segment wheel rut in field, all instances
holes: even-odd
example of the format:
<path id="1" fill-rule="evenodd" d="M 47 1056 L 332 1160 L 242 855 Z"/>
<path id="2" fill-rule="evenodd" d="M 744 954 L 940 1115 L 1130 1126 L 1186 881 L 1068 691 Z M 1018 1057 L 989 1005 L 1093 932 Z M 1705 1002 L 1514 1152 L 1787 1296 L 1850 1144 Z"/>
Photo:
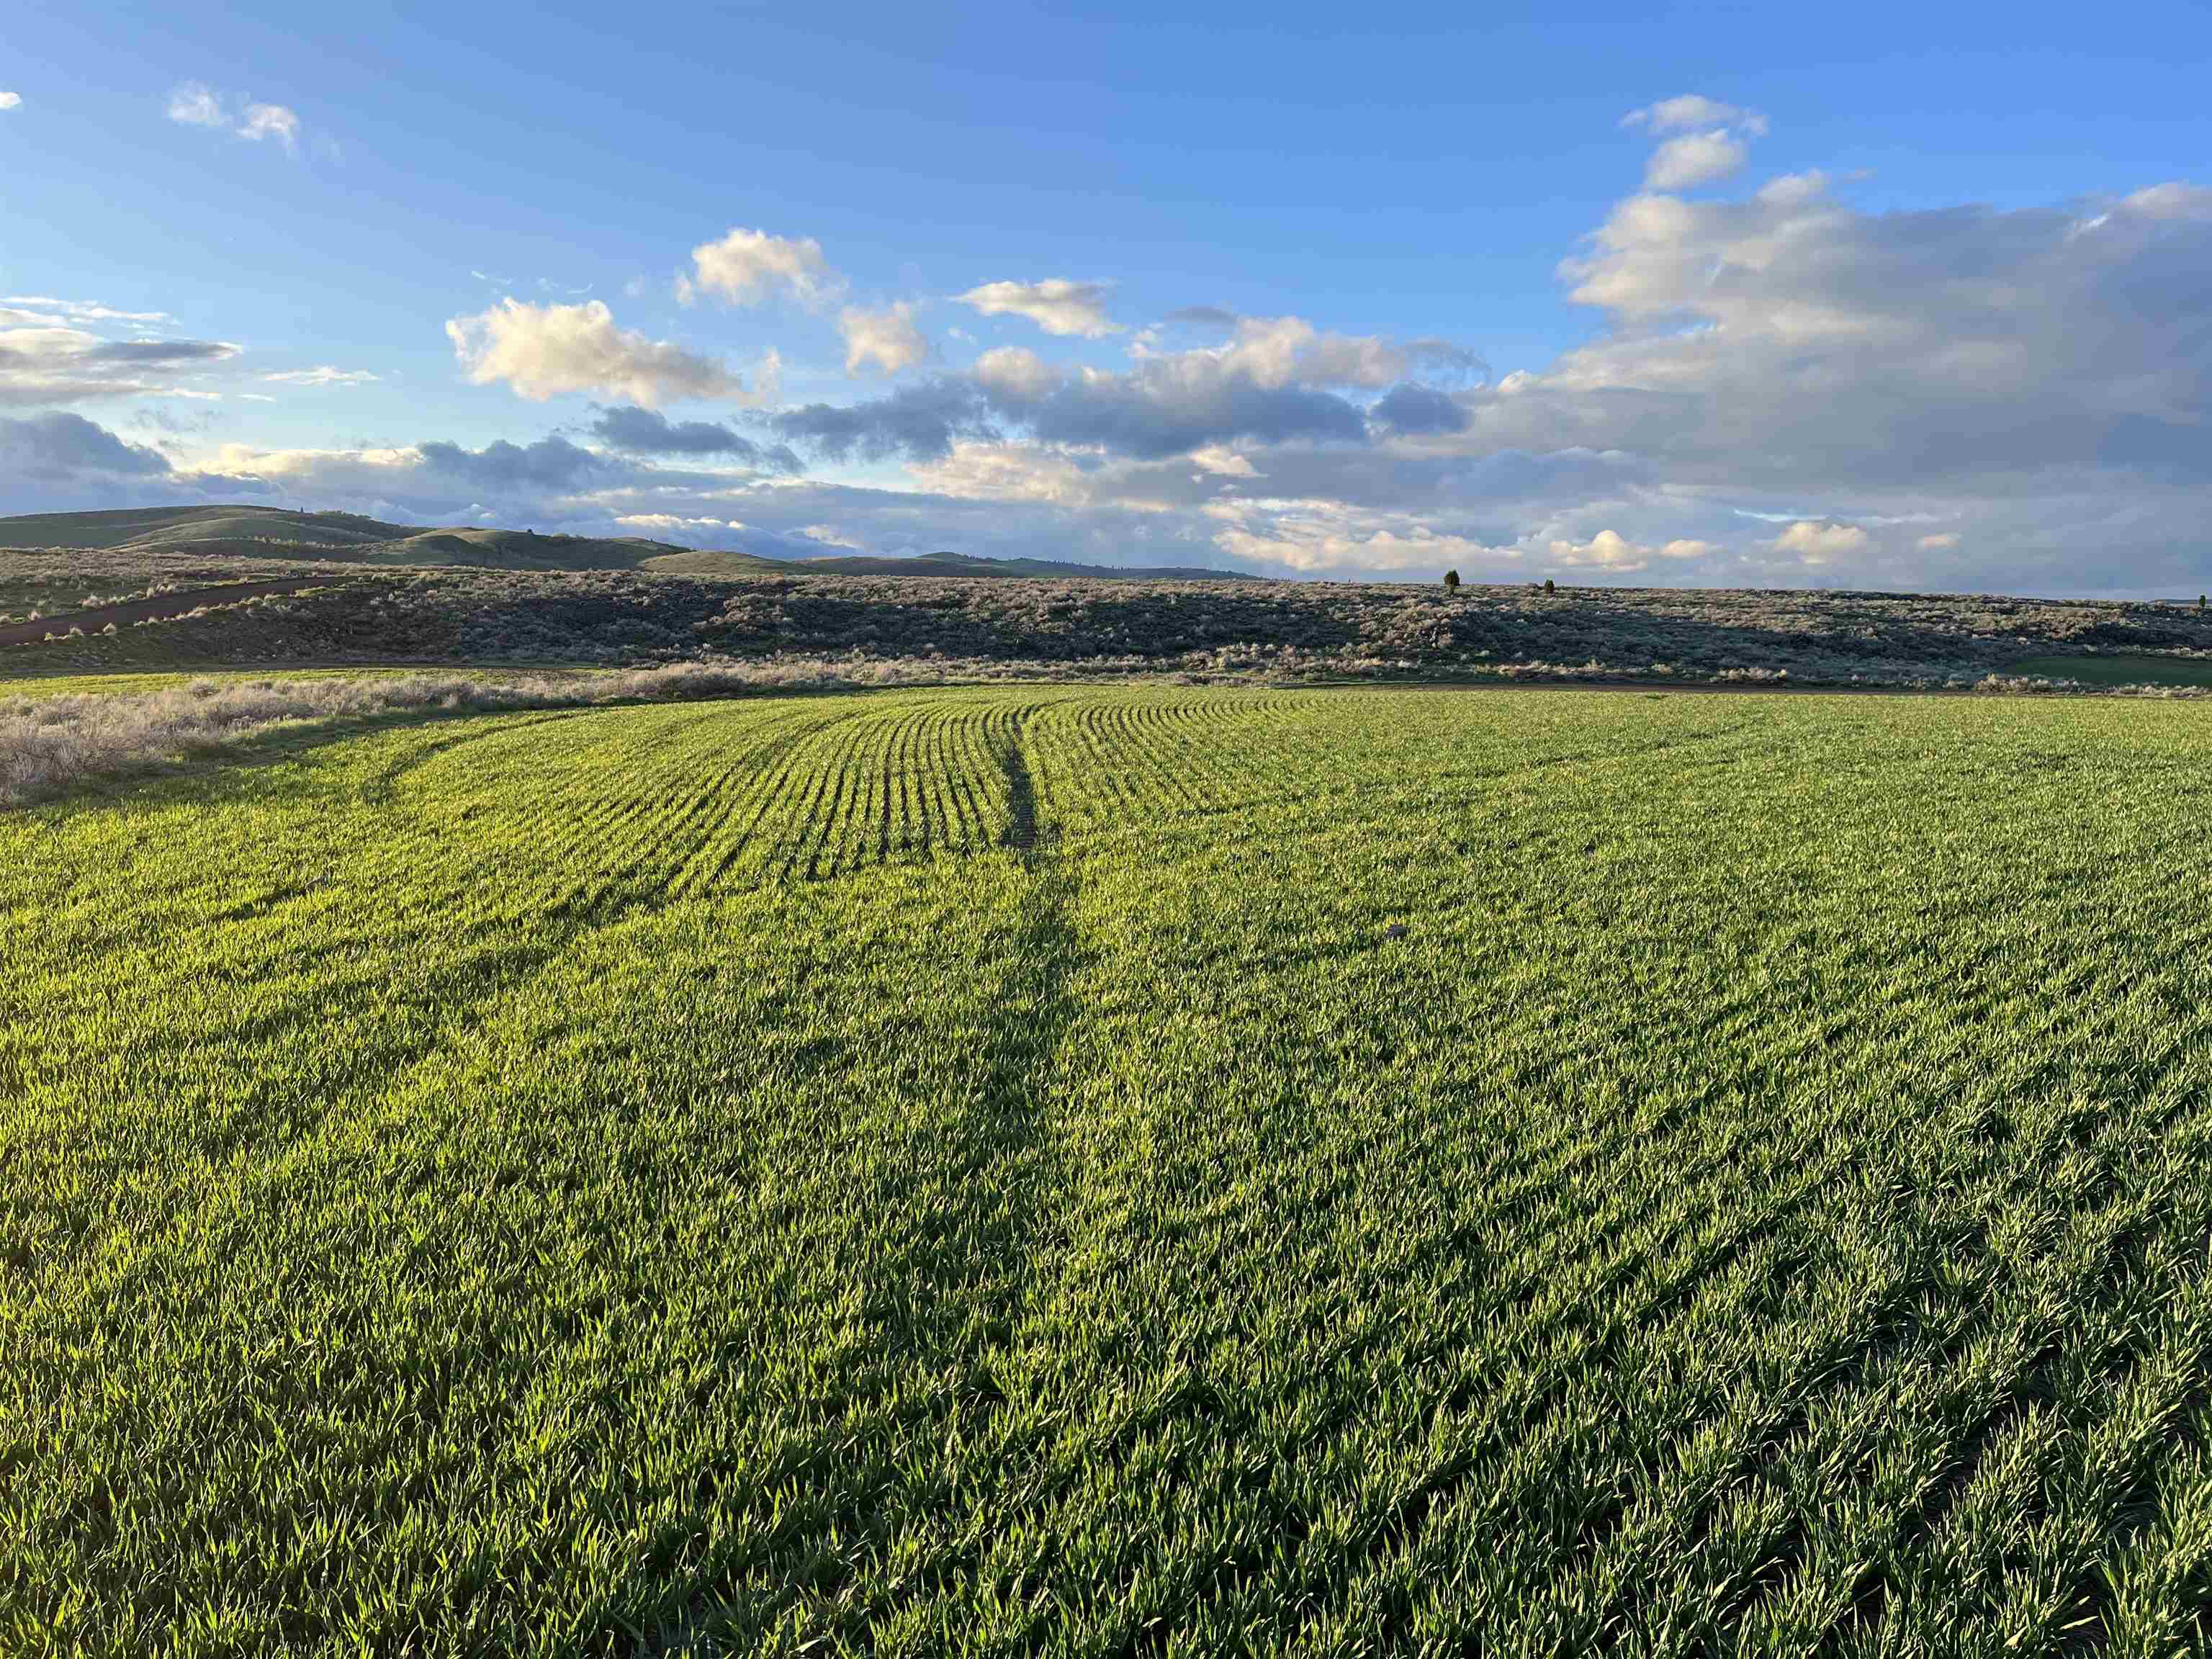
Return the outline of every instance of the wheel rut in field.
<path id="1" fill-rule="evenodd" d="M 1039 1258 L 1060 1247 L 1054 1218 L 1065 1179 L 1060 1118 L 1067 1106 L 1061 1055 L 1082 1013 L 1088 952 L 1077 919 L 1078 871 L 1037 825 L 1033 787 L 1017 738 L 998 751 L 1014 799 L 1014 817 L 1000 844 L 1020 851 L 1022 893 L 995 943 L 984 1020 L 948 1109 L 916 1115 L 896 1154 L 884 1159 L 870 1209 L 897 1227 L 896 1239 L 864 1269 L 860 1313 L 874 1331 L 877 1361 L 854 1397 L 825 1421 L 819 1443 L 799 1461 L 811 1467 L 848 1460 L 877 1473 L 839 1487 L 804 1530 L 766 1543 L 744 1569 L 792 1587 L 768 1604 L 729 1595 L 727 1578 L 706 1583 L 638 1648 L 640 1653 L 675 1652 L 701 1631 L 758 1632 L 802 1603 L 829 1607 L 854 1580 L 849 1565 L 833 1576 L 822 1565 L 825 1538 L 870 1539 L 891 1515 L 946 1498 L 927 1490 L 936 1465 L 917 1449 L 927 1437 L 1002 1438 L 1001 1415 L 1018 1409 L 1024 1325 L 1042 1283 Z M 928 1572 L 900 1590 L 899 1605 L 925 1599 L 935 1575 L 972 1569 L 983 1559 L 988 1534 L 979 1517 L 999 1490 L 967 1489 L 962 1535 L 930 1559 Z"/>
<path id="2" fill-rule="evenodd" d="M 1025 726 L 1030 710 L 1017 711 L 1007 741 L 998 752 L 1008 795 L 1009 819 L 1003 840 L 1005 845 L 1030 859 L 1037 850 L 1038 833 L 1035 784 L 1024 752 Z"/>

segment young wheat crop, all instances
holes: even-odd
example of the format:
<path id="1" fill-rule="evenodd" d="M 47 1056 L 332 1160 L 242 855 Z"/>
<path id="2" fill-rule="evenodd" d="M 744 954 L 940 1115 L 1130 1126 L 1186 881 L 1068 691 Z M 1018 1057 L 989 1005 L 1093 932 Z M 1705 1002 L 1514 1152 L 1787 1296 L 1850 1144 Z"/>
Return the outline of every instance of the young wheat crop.
<path id="1" fill-rule="evenodd" d="M 2201 1649 L 2212 1581 L 2211 938 L 2206 714 L 2191 704 L 1044 687 L 495 710 L 356 732 L 269 765 L 177 776 L 0 817 L 0 1649 L 131 1652 L 1511 1652 L 2168 1653 Z"/>

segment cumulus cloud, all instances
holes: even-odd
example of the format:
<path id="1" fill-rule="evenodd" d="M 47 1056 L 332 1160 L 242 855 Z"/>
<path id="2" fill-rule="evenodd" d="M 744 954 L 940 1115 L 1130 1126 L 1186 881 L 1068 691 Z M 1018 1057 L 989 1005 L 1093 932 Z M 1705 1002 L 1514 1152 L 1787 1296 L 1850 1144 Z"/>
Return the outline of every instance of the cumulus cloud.
<path id="1" fill-rule="evenodd" d="M 877 460 L 900 455 L 924 462 L 948 456 L 957 438 L 996 438 L 988 404 L 980 390 L 961 380 L 944 378 L 901 388 L 879 399 L 854 405 L 814 404 L 784 410 L 769 418 L 770 428 L 787 441 L 801 445 L 831 461 Z"/>
<path id="2" fill-rule="evenodd" d="M 1694 188 L 1722 179 L 1739 169 L 1748 156 L 1745 146 L 1725 131 L 1717 130 L 1708 132 L 1686 134 L 1667 140 L 1657 148 L 1648 162 L 1644 182 L 1648 190 L 1671 191 Z"/>
<path id="3" fill-rule="evenodd" d="M 0 91 L 0 112 L 12 111 L 19 107 L 22 102 L 20 94 L 12 91 Z"/>
<path id="4" fill-rule="evenodd" d="M 1917 540 L 1916 546 L 1923 551 L 1942 551 L 1956 548 L 1960 544 L 1960 536 L 1955 532 L 1939 532 L 1923 536 Z"/>
<path id="5" fill-rule="evenodd" d="M 1266 385 L 1212 358 L 1146 363 L 1131 375 L 1087 374 L 1066 383 L 1025 415 L 1035 434 L 1046 441 L 1150 459 L 1188 453 L 1201 447 L 1243 440 L 1268 444 L 1306 438 L 1359 442 L 1366 437 L 1364 414 L 1334 392 L 1308 386 Z"/>
<path id="6" fill-rule="evenodd" d="M 1463 431 L 1470 422 L 1467 411 L 1446 392 L 1407 381 L 1395 386 L 1371 407 L 1369 417 L 1379 427 L 1398 434 L 1414 435 Z"/>
<path id="7" fill-rule="evenodd" d="M 605 302 L 537 305 L 509 297 L 477 314 L 449 319 L 445 328 L 468 380 L 477 386 L 505 382 L 525 398 L 541 401 L 568 392 L 615 396 L 644 406 L 690 398 L 744 397 L 744 380 L 720 362 L 617 326 Z"/>
<path id="8" fill-rule="evenodd" d="M 1791 523 L 1771 544 L 1777 552 L 1795 555 L 1802 562 L 1811 565 L 1825 564 L 1836 558 L 1862 552 L 1869 547 L 1871 539 L 1864 528 L 1856 525 L 1801 520 Z"/>
<path id="9" fill-rule="evenodd" d="M 1001 417 L 1026 427 L 1036 441 L 1143 459 L 1158 459 L 1243 441 L 1267 444 L 1298 441 L 1361 443 L 1368 435 L 1366 414 L 1334 387 L 1388 386 L 1408 367 L 1408 351 L 1381 337 L 1325 333 L 1299 318 L 1237 319 L 1234 337 L 1223 345 L 1171 353 L 1142 352 L 1131 372 L 1116 374 L 1086 367 L 1071 374 L 1056 369 L 1024 349 L 1007 348 L 984 354 L 970 369 L 971 379 Z M 1413 420 L 1410 399 L 1402 399 L 1393 408 Z"/>
<path id="10" fill-rule="evenodd" d="M 1869 215 L 1818 189 L 1712 202 L 1639 195 L 1620 204 L 1582 254 L 1562 265 L 1573 300 L 1606 313 L 1607 335 L 1550 365 L 1467 396 L 1473 443 L 1547 450 L 1574 445 L 1650 456 L 1683 483 L 1803 496 L 1904 489 L 2018 498 L 2022 478 L 2074 489 L 2096 472 L 2212 482 L 2212 451 L 2197 436 L 2212 405 L 2212 210 L 2196 212 L 2180 192 L 2106 204 L 2093 231 L 2077 210 L 1957 208 Z"/>
<path id="11" fill-rule="evenodd" d="M 37 482 L 73 479 L 87 475 L 119 478 L 140 478 L 168 474 L 169 462 L 155 449 L 126 442 L 95 422 L 70 412 L 50 412 L 21 418 L 0 417 L 0 473 Z"/>
<path id="12" fill-rule="evenodd" d="M 1259 514 L 1226 503 L 1212 510 L 1221 525 L 1212 539 L 1224 552 L 1251 564 L 1278 567 L 1304 575 L 1343 578 L 1368 574 L 1429 577 L 1450 567 L 1490 571 L 1511 569 L 1523 562 L 1526 554 L 1518 547 L 1492 545 L 1478 538 L 1438 527 L 1412 515 L 1366 513 L 1328 501 L 1295 501 L 1262 505 Z"/>
<path id="13" fill-rule="evenodd" d="M 917 483 L 927 490 L 965 500 L 1049 504 L 1069 507 L 1090 507 L 1098 499 L 1094 488 L 1096 472 L 1066 453 L 1028 443 L 986 441 L 953 441 L 947 453 L 918 462 L 908 469 Z"/>
<path id="14" fill-rule="evenodd" d="M 503 495 L 526 491 L 571 492 L 601 479 L 608 471 L 608 463 L 600 456 L 555 434 L 524 447 L 500 440 L 473 451 L 451 442 L 429 441 L 416 447 L 421 463 L 428 471 L 460 481 L 471 490 Z"/>
<path id="15" fill-rule="evenodd" d="M 1631 542 L 1611 529 L 1604 529 L 1580 544 L 1566 539 L 1552 539 L 1547 549 L 1552 563 L 1567 568 L 1590 568 L 1622 574 L 1647 570 L 1655 559 L 1703 559 L 1717 550 L 1712 544 L 1696 538 L 1679 538 L 1658 546 L 1642 545 Z"/>
<path id="16" fill-rule="evenodd" d="M 844 290 L 844 280 L 828 265 L 819 242 L 812 238 L 784 239 L 754 228 L 733 228 L 720 239 L 694 247 L 692 270 L 678 277 L 678 297 L 688 304 L 700 293 L 711 294 L 735 305 L 755 306 L 780 296 L 787 296 L 812 309 L 834 302 Z"/>
<path id="17" fill-rule="evenodd" d="M 1103 307 L 1111 284 L 1054 278 L 1032 283 L 1001 281 L 983 284 L 955 297 L 985 316 L 1012 315 L 1025 318 L 1050 335 L 1097 338 L 1124 331 L 1105 314 Z"/>
<path id="18" fill-rule="evenodd" d="M 999 347 L 981 354 L 969 371 L 975 380 L 1000 400 L 1011 406 L 1036 404 L 1060 386 L 1066 375 L 1025 347 Z"/>
<path id="19" fill-rule="evenodd" d="M 220 496 L 235 497 L 265 494 L 266 485 L 259 478 L 179 471 L 158 449 L 127 441 L 96 422 L 70 412 L 50 411 L 18 418 L 0 416 L 0 510 L 10 513 L 76 510 Z"/>
<path id="20" fill-rule="evenodd" d="M 1262 477 L 1248 456 L 1226 446 L 1215 445 L 1203 447 L 1191 453 L 1188 459 L 1203 473 L 1218 477 L 1255 478 Z"/>
<path id="21" fill-rule="evenodd" d="M 799 458 L 785 446 L 765 447 L 723 424 L 701 421 L 674 422 L 655 411 L 631 405 L 601 409 L 589 428 L 592 434 L 613 449 L 635 454 L 728 456 L 750 465 L 785 473 L 802 471 Z"/>
<path id="22" fill-rule="evenodd" d="M 1153 461 L 1246 440 L 1267 444 L 1300 439 L 1358 443 L 1367 438 L 1366 415 L 1333 390 L 1293 383 L 1297 339 L 1285 356 L 1228 349 L 1146 358 L 1124 375 L 1089 368 L 1066 374 L 1023 348 L 1003 348 L 981 355 L 964 379 L 946 377 L 878 400 L 840 409 L 817 404 L 791 413 L 787 437 L 822 446 L 831 459 L 903 454 L 912 459 L 941 459 L 956 439 L 996 435 L 996 420 L 1023 427 L 1036 441 Z"/>
<path id="23" fill-rule="evenodd" d="M 199 477 L 237 480 L 285 499 L 389 517 L 432 522 L 476 521 L 489 517 L 542 526 L 571 524 L 606 530 L 623 513 L 703 511 L 702 505 L 758 479 L 755 473 L 682 469 L 607 450 L 591 450 L 558 434 L 525 443 L 498 441 L 474 448 L 442 440 L 380 448 L 270 450 L 229 443 L 217 450 L 215 471 Z"/>
<path id="24" fill-rule="evenodd" d="M 901 301 L 878 311 L 848 306 L 839 312 L 838 326 L 846 347 L 845 367 L 848 375 L 857 375 L 863 368 L 872 366 L 882 374 L 892 375 L 929 359 L 930 343 L 913 321 L 911 303 Z"/>
<path id="25" fill-rule="evenodd" d="M 1405 376 L 1409 368 L 1408 350 L 1380 336 L 1346 336 L 1322 331 L 1304 319 L 1285 316 L 1272 318 L 1247 317 L 1237 319 L 1234 341 L 1212 354 L 1227 371 L 1245 375 L 1260 386 L 1275 388 L 1299 383 L 1381 388 Z"/>

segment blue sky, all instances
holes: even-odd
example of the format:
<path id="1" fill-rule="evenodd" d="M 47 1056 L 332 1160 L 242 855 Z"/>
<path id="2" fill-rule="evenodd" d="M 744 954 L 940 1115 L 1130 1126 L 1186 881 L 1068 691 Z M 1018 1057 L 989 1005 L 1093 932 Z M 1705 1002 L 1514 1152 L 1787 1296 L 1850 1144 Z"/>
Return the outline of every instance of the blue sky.
<path id="1" fill-rule="evenodd" d="M 2024 15 L 2015 8 L 1580 8 L 1403 9 L 1356 29 L 1345 9 L 795 8 L 767 10 L 90 6 L 33 9 L 1 41 L 0 365 L 0 510 L 253 496 L 426 520 L 534 523 L 789 553 L 853 546 L 1243 566 L 1276 574 L 1431 579 L 1447 563 L 1477 579 L 2154 592 L 2212 583 L 2204 416 L 2212 400 L 2212 125 L 2203 113 L 2212 21 L 2200 7 Z"/>

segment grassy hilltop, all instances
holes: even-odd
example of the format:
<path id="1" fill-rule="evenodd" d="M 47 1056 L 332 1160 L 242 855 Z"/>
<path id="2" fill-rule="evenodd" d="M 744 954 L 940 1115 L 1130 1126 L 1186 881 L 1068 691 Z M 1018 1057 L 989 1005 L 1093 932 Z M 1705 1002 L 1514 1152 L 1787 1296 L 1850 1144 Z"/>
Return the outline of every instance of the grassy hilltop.
<path id="1" fill-rule="evenodd" d="M 273 739 L 241 767 L 0 816 L 0 1647 L 125 1653 L 1466 1651 L 2180 1652 L 2202 1644 L 2211 1583 L 2211 1053 L 2203 712 L 2184 703 L 1030 687 L 457 715 Z"/>

